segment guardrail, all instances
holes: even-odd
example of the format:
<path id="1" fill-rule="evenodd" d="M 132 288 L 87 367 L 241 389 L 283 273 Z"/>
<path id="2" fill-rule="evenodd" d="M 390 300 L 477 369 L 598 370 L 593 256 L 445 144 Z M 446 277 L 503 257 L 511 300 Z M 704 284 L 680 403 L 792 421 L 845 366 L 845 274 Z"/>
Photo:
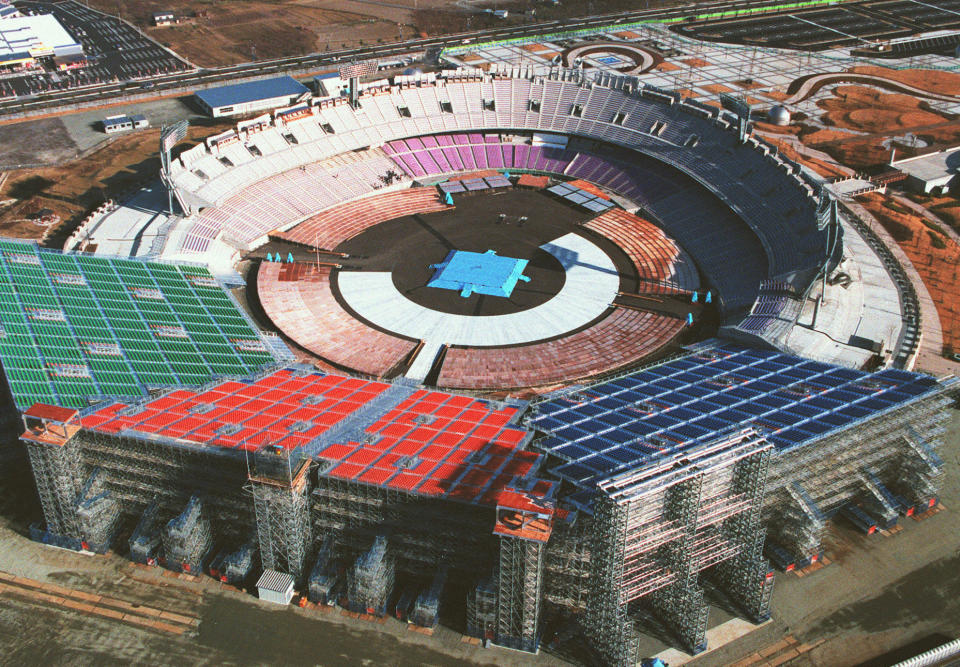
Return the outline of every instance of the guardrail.
<path id="1" fill-rule="evenodd" d="M 854 226 L 867 243 L 878 255 L 895 284 L 901 301 L 903 325 L 896 345 L 893 365 L 898 368 L 907 368 L 919 345 L 921 329 L 921 315 L 918 296 L 909 277 L 902 265 L 867 222 L 863 219 L 847 205 L 841 201 L 839 205 L 843 209 L 845 216 Z"/>

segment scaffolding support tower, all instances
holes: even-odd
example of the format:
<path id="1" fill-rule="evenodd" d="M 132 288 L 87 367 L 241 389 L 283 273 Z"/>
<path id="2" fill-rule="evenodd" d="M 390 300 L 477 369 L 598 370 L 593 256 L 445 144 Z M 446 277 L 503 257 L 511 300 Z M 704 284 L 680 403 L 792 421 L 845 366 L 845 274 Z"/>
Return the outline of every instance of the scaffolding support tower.
<path id="1" fill-rule="evenodd" d="M 355 612 L 380 616 L 385 615 L 387 602 L 394 585 L 395 567 L 394 560 L 390 553 L 387 538 L 381 535 L 376 538 L 371 548 L 358 558 L 348 573 L 348 600 L 350 608 Z"/>
<path id="2" fill-rule="evenodd" d="M 82 547 L 97 553 L 105 553 L 111 546 L 120 518 L 118 503 L 107 488 L 106 477 L 99 468 L 94 468 L 82 490 L 76 513 L 82 540 Z"/>
<path id="3" fill-rule="evenodd" d="M 312 543 L 309 500 L 310 489 L 309 476 L 310 463 L 308 458 L 300 456 L 300 452 L 273 451 L 268 448 L 248 457 L 249 473 L 249 489 L 252 494 L 261 559 L 264 568 L 286 573 L 293 577 L 298 587 L 304 583 L 307 573 L 306 569 Z"/>
<path id="4" fill-rule="evenodd" d="M 335 564 L 332 559 L 332 542 L 325 539 L 319 550 L 308 580 L 308 599 L 315 604 L 332 605 L 335 601 L 331 597 L 338 578 Z"/>
<path id="5" fill-rule="evenodd" d="M 162 534 L 163 524 L 160 514 L 160 503 L 155 499 L 144 510 L 129 540 L 130 556 L 132 561 L 143 564 L 156 565 L 162 544 Z"/>
<path id="6" fill-rule="evenodd" d="M 608 665 L 634 665 L 638 660 L 638 639 L 630 605 L 644 604 L 667 625 L 688 651 L 695 653 L 705 650 L 708 610 L 700 580 L 701 573 L 710 569 L 727 593 L 756 620 L 768 616 L 773 577 L 762 555 L 763 541 L 761 514 L 765 478 L 772 445 L 755 430 L 747 428 L 677 454 L 619 474 L 598 483 L 594 501 L 591 590 L 586 611 L 587 638 Z"/>
<path id="7" fill-rule="evenodd" d="M 213 539 L 210 522 L 206 515 L 204 502 L 199 496 L 193 495 L 182 512 L 167 523 L 162 535 L 163 544 L 167 567 L 175 571 L 192 572 L 202 572 L 203 562 L 212 547 Z"/>
<path id="8" fill-rule="evenodd" d="M 442 565 L 435 574 L 429 588 L 419 594 L 414 602 L 409 621 L 416 625 L 427 628 L 432 628 L 436 626 L 439 620 L 439 608 L 447 578 L 449 569 L 446 565 Z"/>
<path id="9" fill-rule="evenodd" d="M 77 504 L 80 493 L 81 465 L 79 453 L 73 439 L 62 443 L 28 442 L 27 450 L 43 512 L 47 531 L 60 536 L 82 539 L 79 519 L 77 515 Z"/>
<path id="10" fill-rule="evenodd" d="M 466 618 L 467 634 L 485 640 L 494 640 L 497 632 L 498 599 L 496 582 L 498 578 L 498 574 L 495 569 L 493 576 L 483 577 L 468 594 L 466 608 Z"/>
<path id="11" fill-rule="evenodd" d="M 257 564 L 259 551 L 255 536 L 243 544 L 236 550 L 226 555 L 221 566 L 221 577 L 224 582 L 233 585 L 241 585 L 249 580 Z"/>

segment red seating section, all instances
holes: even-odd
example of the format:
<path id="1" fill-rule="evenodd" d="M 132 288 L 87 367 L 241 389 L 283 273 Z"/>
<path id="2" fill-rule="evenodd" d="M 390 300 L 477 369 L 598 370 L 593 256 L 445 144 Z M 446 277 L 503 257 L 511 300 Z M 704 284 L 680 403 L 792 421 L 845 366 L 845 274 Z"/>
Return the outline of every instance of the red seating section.
<path id="1" fill-rule="evenodd" d="M 522 449 L 528 433 L 509 425 L 517 410 L 511 407 L 498 408 L 473 398 L 420 389 L 365 429 L 370 436 L 368 443 L 351 442 L 334 444 L 319 452 L 318 458 L 332 463 L 322 474 L 331 477 L 361 482 L 431 496 L 440 496 L 461 501 L 496 506 L 505 487 L 534 476 L 539 454 Z M 551 482 L 541 481 L 533 485 L 530 496 L 541 497 L 550 490 Z"/>
<path id="2" fill-rule="evenodd" d="M 438 381 L 439 386 L 462 389 L 478 389 L 544 386 L 605 373 L 639 360 L 672 340 L 683 328 L 684 320 L 652 313 L 618 308 L 594 326 L 550 342 L 507 348 L 451 348 L 447 352 Z"/>
<path id="3" fill-rule="evenodd" d="M 440 200 L 435 187 L 417 187 L 373 196 L 334 207 L 312 217 L 285 232 L 270 232 L 272 237 L 318 248 L 332 250 L 341 243 L 382 222 L 410 215 L 451 209 Z"/>
<path id="4" fill-rule="evenodd" d="M 308 351 L 335 365 L 367 375 L 384 377 L 412 352 L 418 343 L 381 332 L 368 326 L 345 311 L 335 298 L 330 288 L 330 268 L 311 264 L 286 264 L 265 262 L 261 265 L 257 279 L 257 288 L 262 307 L 278 329 Z"/>
<path id="5" fill-rule="evenodd" d="M 619 209 L 606 212 L 584 224 L 588 228 L 611 240 L 623 250 L 635 265 L 639 278 L 639 293 L 674 294 L 691 292 L 699 287 L 699 278 L 693 261 L 681 248 L 658 227 L 645 219 Z"/>
<path id="6" fill-rule="evenodd" d="M 289 370 L 280 370 L 254 381 L 227 381 L 206 389 L 174 391 L 133 408 L 121 403 L 116 403 L 87 415 L 80 420 L 84 428 L 115 434 L 123 430 L 161 436 L 221 447 L 254 450 L 265 444 L 290 449 L 306 444 L 382 393 L 390 385 L 379 382 L 319 373 L 299 373 Z"/>

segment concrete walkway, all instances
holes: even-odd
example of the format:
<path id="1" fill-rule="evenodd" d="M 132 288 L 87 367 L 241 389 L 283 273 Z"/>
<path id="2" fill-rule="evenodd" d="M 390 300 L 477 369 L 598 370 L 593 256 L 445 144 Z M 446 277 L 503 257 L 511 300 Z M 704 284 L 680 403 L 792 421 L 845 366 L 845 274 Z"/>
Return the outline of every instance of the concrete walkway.
<path id="1" fill-rule="evenodd" d="M 875 75 L 839 72 L 841 73 L 826 73 L 813 76 L 806 80 L 795 93 L 783 101 L 782 105 L 792 105 L 804 100 L 824 86 L 835 83 L 859 83 L 944 102 L 955 103 L 960 101 L 960 97 L 940 94 L 922 89 L 891 79 Z"/>

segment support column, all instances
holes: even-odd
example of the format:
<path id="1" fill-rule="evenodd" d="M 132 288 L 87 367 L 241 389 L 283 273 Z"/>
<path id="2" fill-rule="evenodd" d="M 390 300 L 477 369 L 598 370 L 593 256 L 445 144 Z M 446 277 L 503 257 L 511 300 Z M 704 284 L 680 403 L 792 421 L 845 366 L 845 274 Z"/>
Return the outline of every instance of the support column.
<path id="1" fill-rule="evenodd" d="M 692 549 L 697 530 L 697 523 L 703 479 L 702 475 L 697 475 L 669 489 L 666 505 L 666 518 L 674 521 L 683 528 L 683 535 L 665 546 L 669 567 L 677 576 L 674 583 L 650 595 L 655 613 L 675 632 L 685 647 L 694 655 L 706 649 L 706 634 L 708 615 L 708 607 L 704 601 L 704 591 L 697 583 L 698 572 L 692 556 Z"/>
<path id="2" fill-rule="evenodd" d="M 539 640 L 539 621 L 543 564 L 544 543 L 513 537 L 500 537 L 499 581 L 496 644 L 533 653 L 538 652 Z"/>
<path id="3" fill-rule="evenodd" d="M 304 458 L 293 461 L 285 453 L 259 452 L 254 454 L 249 476 L 249 489 L 252 493 L 259 545 L 263 567 L 292 575 L 298 586 L 305 582 L 308 571 L 308 558 L 312 543 L 309 501 L 310 486 L 308 478 L 309 460 Z"/>
<path id="4" fill-rule="evenodd" d="M 78 411 L 37 403 L 24 414 L 25 429 L 21 437 L 26 447 L 42 508 L 47 531 L 58 536 L 82 540 L 83 536 L 77 511 L 84 482 L 79 448 L 74 439 L 79 430 Z"/>
<path id="5" fill-rule="evenodd" d="M 768 563 L 763 557 L 765 532 L 762 527 L 762 508 L 767 470 L 769 466 L 770 450 L 764 449 L 738 462 L 733 474 L 732 491 L 749 501 L 749 507 L 723 523 L 722 532 L 727 540 L 739 546 L 739 553 L 734 557 L 718 564 L 716 568 L 719 581 L 727 594 L 748 614 L 752 621 L 759 623 L 769 619 L 774 578 Z"/>
<path id="6" fill-rule="evenodd" d="M 638 637 L 628 614 L 627 601 L 623 599 L 622 586 L 627 529 L 628 507 L 614 502 L 606 497 L 598 497 L 595 506 L 594 535 L 591 547 L 591 561 L 592 565 L 591 590 L 587 608 L 585 630 L 592 646 L 603 658 L 605 663 L 613 666 L 632 667 L 639 661 Z"/>

